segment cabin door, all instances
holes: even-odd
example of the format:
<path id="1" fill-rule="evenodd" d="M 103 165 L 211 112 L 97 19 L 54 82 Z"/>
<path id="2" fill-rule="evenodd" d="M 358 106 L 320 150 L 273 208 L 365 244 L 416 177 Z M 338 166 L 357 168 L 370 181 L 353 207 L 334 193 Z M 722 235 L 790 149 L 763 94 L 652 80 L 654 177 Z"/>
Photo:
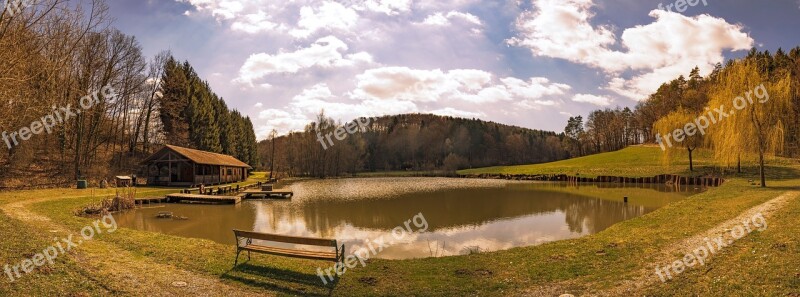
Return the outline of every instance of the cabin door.
<path id="1" fill-rule="evenodd" d="M 180 168 L 181 175 L 180 173 L 180 182 L 188 182 L 193 183 L 194 175 L 193 165 L 182 163 L 179 164 Z"/>

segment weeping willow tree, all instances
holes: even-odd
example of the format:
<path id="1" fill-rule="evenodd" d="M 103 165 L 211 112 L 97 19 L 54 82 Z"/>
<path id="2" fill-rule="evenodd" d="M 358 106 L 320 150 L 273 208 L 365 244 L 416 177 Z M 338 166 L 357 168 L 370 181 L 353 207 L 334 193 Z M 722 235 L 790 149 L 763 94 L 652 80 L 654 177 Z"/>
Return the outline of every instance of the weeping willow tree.
<path id="1" fill-rule="evenodd" d="M 760 71 L 755 61 L 738 61 L 722 72 L 712 89 L 706 115 L 712 122 L 708 139 L 714 150 L 714 156 L 717 161 L 726 165 L 740 161 L 743 155 L 757 155 L 762 188 L 766 187 L 765 168 L 765 155 L 776 155 L 784 146 L 784 131 L 783 112 L 791 107 L 791 81 L 789 73 L 767 73 Z"/>
<path id="2" fill-rule="evenodd" d="M 688 154 L 690 171 L 694 171 L 693 164 L 693 152 L 703 144 L 703 135 L 705 131 L 698 128 L 697 116 L 681 107 L 677 110 L 658 120 L 654 125 L 654 130 L 659 136 L 659 143 L 664 151 L 665 161 L 669 162 L 672 157 L 673 151 L 686 150 Z"/>

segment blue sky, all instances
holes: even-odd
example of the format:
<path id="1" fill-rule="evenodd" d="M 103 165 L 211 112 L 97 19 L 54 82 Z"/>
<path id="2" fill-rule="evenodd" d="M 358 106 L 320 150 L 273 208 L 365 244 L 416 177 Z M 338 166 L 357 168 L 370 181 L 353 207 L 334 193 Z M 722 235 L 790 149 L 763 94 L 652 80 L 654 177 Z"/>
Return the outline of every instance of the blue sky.
<path id="1" fill-rule="evenodd" d="M 451 0 L 339 0 L 333 1 L 203 0 L 109 0 L 109 7 L 116 28 L 139 39 L 148 57 L 169 49 L 180 60 L 188 60 L 227 103 L 253 119 L 260 140 L 273 128 L 283 133 L 301 129 L 322 110 L 335 119 L 347 121 L 357 117 L 416 112 L 478 118 L 536 129 L 562 131 L 569 115 L 585 115 L 593 109 L 620 106 L 633 106 L 663 82 L 698 66 L 705 75 L 715 63 L 744 55 L 750 47 L 773 51 L 780 47 L 787 49 L 800 45 L 800 4 L 798 0 L 748 1 L 687 0 L 678 12 L 674 1 L 531 0 L 505 1 Z M 658 9 L 659 4 L 672 5 L 672 12 Z"/>

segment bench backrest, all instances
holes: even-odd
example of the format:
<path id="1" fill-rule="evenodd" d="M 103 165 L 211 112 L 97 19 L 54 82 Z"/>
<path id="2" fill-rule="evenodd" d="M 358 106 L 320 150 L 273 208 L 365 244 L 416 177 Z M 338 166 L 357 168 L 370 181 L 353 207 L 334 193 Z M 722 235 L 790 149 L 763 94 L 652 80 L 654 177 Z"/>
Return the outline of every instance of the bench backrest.
<path id="1" fill-rule="evenodd" d="M 337 247 L 337 240 L 316 238 L 291 236 L 272 234 L 254 232 L 248 231 L 234 230 L 235 236 L 237 237 L 268 241 L 285 243 L 316 246 L 333 247 Z"/>

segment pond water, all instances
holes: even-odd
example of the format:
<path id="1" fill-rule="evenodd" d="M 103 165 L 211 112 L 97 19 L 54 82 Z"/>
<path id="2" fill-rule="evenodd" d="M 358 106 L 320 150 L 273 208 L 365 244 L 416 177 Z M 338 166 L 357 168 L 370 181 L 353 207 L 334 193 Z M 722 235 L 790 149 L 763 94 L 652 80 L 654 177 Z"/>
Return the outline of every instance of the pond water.
<path id="1" fill-rule="evenodd" d="M 278 234 L 336 239 L 351 252 L 382 240 L 392 244 L 376 254 L 378 258 L 399 259 L 457 255 L 478 251 L 494 251 L 578 237 L 599 232 L 619 222 L 644 215 L 668 204 L 698 193 L 700 189 L 653 185 L 626 188 L 618 185 L 585 184 L 580 186 L 563 184 L 496 180 L 433 178 L 357 178 L 349 179 L 303 181 L 280 186 L 292 189 L 296 195 L 290 200 L 249 200 L 237 205 L 166 204 L 162 207 L 135 210 L 117 216 L 117 222 L 123 227 L 195 238 L 202 238 L 233 245 L 235 241 L 232 230 L 236 229 Z M 158 219 L 156 214 L 169 211 L 188 220 Z M 399 240 L 391 231 L 399 226 L 411 231 Z M 418 223 L 404 224 L 416 216 Z M 627 204 L 622 202 L 624 196 L 630 197 Z M 425 227 L 427 232 L 417 232 Z"/>

